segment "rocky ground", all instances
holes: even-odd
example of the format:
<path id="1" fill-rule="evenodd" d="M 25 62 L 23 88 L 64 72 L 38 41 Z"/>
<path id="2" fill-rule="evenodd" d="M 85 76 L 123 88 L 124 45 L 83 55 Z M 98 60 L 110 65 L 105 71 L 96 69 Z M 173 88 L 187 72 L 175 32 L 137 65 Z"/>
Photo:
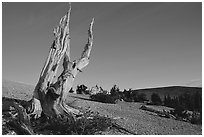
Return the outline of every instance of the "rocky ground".
<path id="1" fill-rule="evenodd" d="M 74 105 L 83 107 L 84 108 L 90 107 L 92 110 L 97 111 L 101 114 L 110 116 L 111 117 L 115 119 L 117 119 L 118 124 L 127 129 L 139 135 L 198 135 L 202 134 L 202 126 L 200 125 L 194 125 L 186 122 L 160 117 L 156 114 L 139 109 L 140 108 L 142 104 L 141 103 L 125 102 L 119 102 L 116 104 L 108 104 L 97 102 L 91 101 L 88 96 L 72 94 L 69 94 L 68 100 L 71 102 L 74 102 Z M 156 106 L 153 108 L 162 109 L 168 109 L 168 108 L 160 106 Z"/>
<path id="2" fill-rule="evenodd" d="M 102 134 L 111 135 L 111 134 L 115 135 L 122 134 L 131 134 L 131 132 L 139 135 L 201 135 L 202 133 L 202 126 L 200 125 L 196 125 L 185 122 L 172 119 L 164 118 L 154 114 L 154 113 L 149 112 L 139 109 L 140 108 L 142 104 L 141 103 L 119 102 L 116 104 L 108 104 L 97 102 L 92 101 L 90 100 L 88 95 L 79 95 L 71 93 L 68 96 L 67 101 L 70 105 L 79 107 L 84 108 L 90 108 L 91 110 L 99 112 L 101 115 L 105 115 L 112 118 L 116 120 L 117 124 L 129 131 L 132 131 L 129 133 L 124 130 L 109 130 L 99 133 Z M 2 94 L 4 97 L 15 98 L 26 100 L 29 100 L 31 96 L 32 92 L 31 93 L 33 87 L 32 86 L 28 87 L 24 85 L 23 86 L 23 87 L 16 83 L 15 83 L 13 87 L 8 81 L 5 85 L 3 81 L 2 90 Z M 155 106 L 156 109 L 167 109 L 169 108 L 157 107 Z"/>

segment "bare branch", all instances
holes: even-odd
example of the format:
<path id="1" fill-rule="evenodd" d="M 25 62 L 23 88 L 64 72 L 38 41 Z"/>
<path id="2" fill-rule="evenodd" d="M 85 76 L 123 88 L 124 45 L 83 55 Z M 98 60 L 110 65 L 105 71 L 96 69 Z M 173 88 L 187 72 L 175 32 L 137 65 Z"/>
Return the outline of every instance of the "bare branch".
<path id="1" fill-rule="evenodd" d="M 90 24 L 90 26 L 88 32 L 88 41 L 84 48 L 84 51 L 82 53 L 81 58 L 78 62 L 77 65 L 77 69 L 81 70 L 83 68 L 88 65 L 89 61 L 90 54 L 93 44 L 93 30 L 94 18 L 93 18 Z"/>
<path id="2" fill-rule="evenodd" d="M 84 51 L 82 53 L 81 58 L 88 57 L 90 56 L 91 48 L 92 50 L 93 40 L 93 29 L 94 19 L 93 17 L 91 24 L 90 22 L 90 26 L 88 32 L 88 41 L 84 48 Z"/>

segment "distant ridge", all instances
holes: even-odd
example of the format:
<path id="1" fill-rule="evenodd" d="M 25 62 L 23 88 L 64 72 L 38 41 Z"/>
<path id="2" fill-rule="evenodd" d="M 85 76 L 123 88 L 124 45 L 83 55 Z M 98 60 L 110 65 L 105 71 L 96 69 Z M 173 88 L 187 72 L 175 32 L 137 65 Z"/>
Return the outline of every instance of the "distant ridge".
<path id="1" fill-rule="evenodd" d="M 193 80 L 185 84 L 186 86 L 191 87 L 202 87 L 202 80 L 200 79 L 196 80 Z"/>
<path id="2" fill-rule="evenodd" d="M 150 101 L 152 93 L 156 93 L 159 94 L 162 99 L 164 99 L 165 96 L 170 95 L 172 97 L 178 96 L 185 93 L 192 94 L 198 91 L 201 95 L 202 93 L 202 87 L 196 87 L 180 86 L 170 86 L 166 87 L 160 87 L 154 88 L 138 89 L 134 90 L 134 92 L 143 93 L 145 93 L 147 95 L 147 99 L 149 99 Z"/>

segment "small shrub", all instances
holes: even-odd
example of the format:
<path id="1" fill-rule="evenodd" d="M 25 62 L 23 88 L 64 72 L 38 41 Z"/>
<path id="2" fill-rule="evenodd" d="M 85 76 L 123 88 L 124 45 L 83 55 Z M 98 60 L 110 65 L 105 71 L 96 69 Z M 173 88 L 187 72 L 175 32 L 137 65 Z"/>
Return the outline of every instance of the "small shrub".
<path id="1" fill-rule="evenodd" d="M 133 102 L 134 101 L 133 96 L 133 92 L 131 88 L 128 90 L 125 89 L 123 92 L 124 98 L 123 97 L 124 101 L 129 102 Z"/>
<path id="2" fill-rule="evenodd" d="M 87 93 L 87 89 L 88 87 L 83 84 L 82 85 L 78 85 L 76 91 L 77 94 L 86 94 Z"/>
<path id="3" fill-rule="evenodd" d="M 42 115 L 39 119 L 35 119 L 31 118 L 29 124 L 27 121 L 26 123 L 24 119 L 17 117 L 21 114 L 16 108 L 12 108 L 12 110 L 9 110 L 3 113 L 3 123 L 2 133 L 5 134 L 18 134 L 22 135 L 25 134 L 29 134 L 28 130 L 34 132 L 31 134 L 52 135 L 89 135 L 100 134 L 101 131 L 104 131 L 110 129 L 114 129 L 115 121 L 115 120 L 105 116 L 99 115 L 99 113 L 91 111 L 90 109 L 80 109 L 81 113 L 83 114 L 75 118 L 71 116 L 68 116 L 64 115 L 60 117 L 54 117 L 50 118 L 43 114 Z M 21 126 L 25 127 L 22 129 L 26 129 L 27 130 L 22 130 Z M 14 126 L 13 123 L 17 123 Z"/>
<path id="4" fill-rule="evenodd" d="M 162 103 L 162 101 L 159 95 L 155 93 L 154 92 L 151 96 L 151 100 L 153 104 L 157 105 L 161 105 Z"/>
<path id="5" fill-rule="evenodd" d="M 113 96 L 117 96 L 118 98 L 119 94 L 119 87 L 116 86 L 118 85 L 114 85 L 111 89 L 110 92 L 112 97 Z"/>
<path id="6" fill-rule="evenodd" d="M 115 104 L 117 100 L 118 99 L 110 95 L 101 93 L 97 93 L 99 94 L 92 95 L 90 96 L 91 100 L 100 102 L 105 103 L 110 103 Z"/>
<path id="7" fill-rule="evenodd" d="M 192 118 L 190 120 L 191 123 L 194 124 L 201 124 L 202 126 L 202 114 L 195 112 L 193 112 Z"/>
<path id="8" fill-rule="evenodd" d="M 113 121 L 113 120 L 107 117 L 99 115 L 99 114 L 94 112 L 88 111 L 84 111 L 82 116 L 79 117 L 75 120 L 66 117 L 61 119 L 53 119 L 49 121 L 49 126 L 43 129 L 50 130 L 51 132 L 51 134 L 66 135 L 66 134 L 73 135 L 92 135 L 96 134 L 101 131 L 105 131 L 107 129 L 112 127 Z"/>
<path id="9" fill-rule="evenodd" d="M 72 87 L 69 91 L 69 93 L 74 93 L 74 91 Z"/>
<path id="10" fill-rule="evenodd" d="M 134 102 L 141 102 L 148 101 L 146 97 L 146 94 L 142 93 L 141 94 L 135 93 L 134 96 Z"/>
<path id="11" fill-rule="evenodd" d="M 193 113 L 192 111 L 192 114 L 187 111 L 184 106 L 178 105 L 175 109 L 175 110 L 170 111 L 170 115 L 171 114 L 175 116 L 177 120 L 180 120 L 192 123 L 193 124 L 202 124 L 202 114 L 198 112 L 194 111 Z"/>

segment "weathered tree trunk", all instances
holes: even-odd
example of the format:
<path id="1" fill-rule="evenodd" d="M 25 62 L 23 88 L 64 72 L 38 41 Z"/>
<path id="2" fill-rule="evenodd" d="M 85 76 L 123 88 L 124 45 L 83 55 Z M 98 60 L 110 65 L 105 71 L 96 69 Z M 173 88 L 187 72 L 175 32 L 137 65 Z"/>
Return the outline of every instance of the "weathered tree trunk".
<path id="1" fill-rule="evenodd" d="M 93 43 L 93 36 L 92 29 L 94 21 L 93 18 L 88 31 L 88 41 L 82 53 L 80 58 L 78 60 L 70 61 L 70 37 L 69 28 L 70 22 L 71 4 L 66 15 L 60 19 L 59 25 L 54 29 L 54 33 L 55 39 L 50 49 L 49 54 L 46 61 L 44 66 L 41 72 L 39 80 L 34 90 L 31 108 L 27 109 L 30 113 L 35 115 L 35 117 L 40 117 L 42 111 L 48 116 L 58 116 L 66 114 L 79 114 L 79 111 L 66 105 L 65 101 L 67 96 L 67 94 L 72 87 L 74 80 L 76 76 L 84 67 L 88 65 L 89 61 L 89 58 Z M 57 80 L 55 80 L 60 61 L 64 56 L 63 63 L 63 69 L 62 73 L 58 76 Z"/>

